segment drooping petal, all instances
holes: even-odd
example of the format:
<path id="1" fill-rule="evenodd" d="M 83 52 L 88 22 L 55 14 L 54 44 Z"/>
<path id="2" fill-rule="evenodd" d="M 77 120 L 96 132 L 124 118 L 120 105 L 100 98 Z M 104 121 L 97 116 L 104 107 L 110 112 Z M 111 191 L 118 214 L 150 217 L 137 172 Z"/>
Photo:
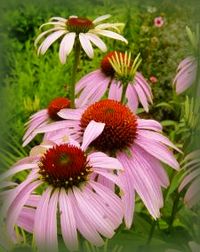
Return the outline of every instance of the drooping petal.
<path id="1" fill-rule="evenodd" d="M 110 99 L 117 100 L 115 101 L 119 101 L 121 100 L 122 90 L 122 86 L 120 82 L 120 81 L 113 80 L 110 85 L 108 97 Z"/>
<path id="2" fill-rule="evenodd" d="M 18 218 L 17 223 L 18 226 L 23 229 L 30 233 L 34 232 L 33 231 L 34 221 L 35 213 L 35 209 L 33 208 L 27 207 L 23 207 Z"/>
<path id="3" fill-rule="evenodd" d="M 82 150 L 86 150 L 90 143 L 94 140 L 103 132 L 105 125 L 105 123 L 102 123 L 96 122 L 92 120 L 88 125 L 85 130 L 83 135 L 83 139 L 82 146 L 81 145 Z"/>
<path id="4" fill-rule="evenodd" d="M 101 246 L 105 243 L 104 242 L 102 238 L 95 228 L 92 222 L 91 223 L 91 218 L 87 218 L 80 210 L 77 206 L 77 203 L 75 197 L 74 198 L 72 194 L 69 196 L 71 196 L 70 200 L 75 203 L 73 205 L 74 215 L 76 219 L 76 222 L 77 228 L 84 238 L 88 240 L 90 243 L 95 245 L 96 246 Z"/>
<path id="5" fill-rule="evenodd" d="M 88 32 L 87 35 L 88 39 L 94 44 L 102 51 L 105 52 L 107 51 L 107 47 L 105 43 L 96 35 Z"/>
<path id="6" fill-rule="evenodd" d="M 75 40 L 76 34 L 77 33 L 71 32 L 69 33 L 67 33 L 62 40 L 60 44 L 59 53 L 59 57 L 62 64 L 65 64 L 67 56 L 70 54 L 73 48 Z"/>
<path id="7" fill-rule="evenodd" d="M 47 251 L 51 251 L 54 252 L 58 251 L 58 247 L 57 230 L 57 207 L 58 201 L 59 191 L 60 190 L 56 189 L 51 196 L 49 200 L 47 214 L 47 218 L 46 231 L 45 229 L 46 235 L 46 245 Z"/>
<path id="8" fill-rule="evenodd" d="M 75 217 L 73 211 L 73 201 L 71 201 L 71 197 L 70 196 L 68 196 L 72 194 L 71 190 L 68 190 L 68 194 L 67 195 L 66 191 L 62 188 L 60 192 L 59 200 L 60 212 L 61 212 L 60 217 L 61 227 L 63 239 L 65 243 L 65 244 L 69 249 L 73 251 L 78 249 L 78 245 L 77 230 Z"/>
<path id="9" fill-rule="evenodd" d="M 154 120 L 139 119 L 138 117 L 137 121 L 139 130 L 140 129 L 144 129 L 151 130 L 159 132 L 163 131 L 162 130 L 162 125 L 158 122 Z"/>
<path id="10" fill-rule="evenodd" d="M 42 181 L 36 181 L 34 182 L 33 182 L 24 187 L 21 191 L 16 197 L 9 209 L 7 216 L 7 226 L 8 232 L 11 236 L 13 231 L 13 230 L 21 211 L 26 202 L 33 190 L 39 186 L 41 183 L 42 185 Z"/>
<path id="11" fill-rule="evenodd" d="M 86 34 L 82 33 L 79 34 L 79 39 L 82 47 L 85 52 L 88 56 L 89 58 L 93 58 L 94 56 L 94 52 L 90 41 Z"/>
<path id="12" fill-rule="evenodd" d="M 136 92 L 134 88 L 131 84 L 128 84 L 126 92 L 126 97 L 128 101 L 127 105 L 131 108 L 133 112 L 137 112 L 136 111 L 138 107 L 139 102 L 138 101 L 138 97 Z"/>
<path id="13" fill-rule="evenodd" d="M 41 55 L 45 54 L 49 47 L 59 38 L 67 32 L 64 30 L 60 30 L 58 31 L 57 31 L 48 36 L 42 43 L 39 47 L 38 50 L 38 54 L 43 54 Z"/>
<path id="14" fill-rule="evenodd" d="M 34 235 L 37 246 L 39 251 L 45 251 L 47 245 L 46 242 L 46 237 L 48 218 L 47 219 L 48 215 L 49 202 L 53 188 L 49 186 L 44 192 L 41 197 L 37 207 L 35 215 L 34 230 Z"/>

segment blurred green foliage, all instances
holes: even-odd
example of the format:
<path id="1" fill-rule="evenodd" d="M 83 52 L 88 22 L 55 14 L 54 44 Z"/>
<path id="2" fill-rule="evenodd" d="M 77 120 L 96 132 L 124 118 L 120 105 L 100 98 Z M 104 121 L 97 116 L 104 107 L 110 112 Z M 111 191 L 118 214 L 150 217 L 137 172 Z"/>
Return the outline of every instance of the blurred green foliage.
<path id="1" fill-rule="evenodd" d="M 43 57 L 37 57 L 34 41 L 38 34 L 39 26 L 53 16 L 59 16 L 66 17 L 70 15 L 86 16 L 92 18 L 108 13 L 112 14 L 111 22 L 125 22 L 124 35 L 130 42 L 127 46 L 119 42 L 105 39 L 109 49 L 130 50 L 134 56 L 141 52 L 142 63 L 139 69 L 148 80 L 154 75 L 157 79 L 157 83 L 151 83 L 154 97 L 154 104 L 151 108 L 149 114 L 140 113 L 140 117 L 156 119 L 161 122 L 167 135 L 181 147 L 183 133 L 188 134 L 187 125 L 193 123 L 192 114 L 187 110 L 193 106 L 191 99 L 184 102 L 183 97 L 177 97 L 172 87 L 172 81 L 175 75 L 177 65 L 188 53 L 188 43 L 185 30 L 186 25 L 193 27 L 191 15 L 197 20 L 196 10 L 184 1 L 158 0 L 144 1 L 132 0 L 78 0 L 74 1 L 68 0 L 53 0 L 15 1 L 10 0 L 0 2 L 0 14 L 1 18 L 0 27 L 1 55 L 0 74 L 1 83 L 0 90 L 0 130 L 0 163 L 2 169 L 7 169 L 18 159 L 26 155 L 34 144 L 38 143 L 38 137 L 25 149 L 21 147 L 22 139 L 24 132 L 24 124 L 32 113 L 46 107 L 54 97 L 67 95 L 70 78 L 73 55 L 68 56 L 67 65 L 61 65 L 58 58 L 58 43 L 54 44 Z M 151 245 L 146 243 L 151 231 L 153 221 L 140 201 L 137 199 L 134 225 L 129 231 L 121 227 L 114 238 L 108 244 L 108 251 L 114 251 L 117 243 L 116 252 L 123 246 L 123 251 L 163 251 L 167 248 L 180 248 L 184 251 L 188 251 L 188 242 L 192 239 L 198 240 L 198 211 L 190 211 L 179 204 L 180 210 L 169 233 L 170 218 L 178 185 L 180 174 L 176 175 L 169 171 L 172 181 L 170 188 L 165 193 L 166 199 L 165 206 L 162 211 L 162 217 L 155 225 L 155 230 Z M 81 57 L 82 61 L 78 71 L 78 79 L 87 73 L 99 67 L 103 54 L 96 48 L 94 60 L 88 59 L 83 53 Z M 158 16 L 162 16 L 165 22 L 163 26 L 159 28 L 154 26 L 154 19 Z M 89 251 L 107 251 L 103 249 L 100 250 L 90 247 Z M 18 247 L 13 251 L 24 251 L 25 248 Z M 85 244 L 86 250 L 89 245 Z M 193 3 L 198 5 L 198 1 Z M 192 218 L 193 225 L 190 224 Z"/>

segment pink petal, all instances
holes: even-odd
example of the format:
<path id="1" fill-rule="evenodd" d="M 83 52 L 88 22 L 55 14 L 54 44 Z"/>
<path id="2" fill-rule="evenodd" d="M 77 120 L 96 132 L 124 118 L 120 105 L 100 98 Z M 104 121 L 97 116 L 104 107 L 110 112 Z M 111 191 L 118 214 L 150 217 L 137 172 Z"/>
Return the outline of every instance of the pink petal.
<path id="1" fill-rule="evenodd" d="M 58 247 L 57 232 L 57 207 L 58 201 L 59 191 L 60 190 L 56 189 L 51 196 L 49 200 L 47 216 L 47 221 L 46 228 L 45 233 L 46 231 L 46 245 L 47 251 L 51 251 L 54 252 L 58 251 Z"/>
<path id="2" fill-rule="evenodd" d="M 30 233 L 34 232 L 33 231 L 34 221 L 35 213 L 35 209 L 26 207 L 23 207 L 18 218 L 17 223 L 18 226 L 23 229 Z"/>
<path id="3" fill-rule="evenodd" d="M 61 109 L 58 113 L 59 116 L 64 119 L 73 120 L 80 120 L 83 112 L 84 110 L 84 108 L 79 108 L 81 109 Z"/>
<path id="4" fill-rule="evenodd" d="M 122 91 L 122 86 L 120 81 L 113 80 L 110 85 L 109 91 L 108 98 L 111 99 L 118 101 L 122 100 L 121 99 Z"/>
<path id="5" fill-rule="evenodd" d="M 131 84 L 128 84 L 128 86 L 126 92 L 126 97 L 128 101 L 127 106 L 128 104 L 128 108 L 129 106 L 133 112 L 136 112 L 138 107 L 138 98 L 137 94 L 135 90 Z"/>
<path id="6" fill-rule="evenodd" d="M 76 222 L 75 217 L 73 211 L 73 206 L 74 202 L 71 199 L 70 195 L 72 194 L 71 190 L 68 190 L 68 195 L 65 190 L 65 189 L 62 188 L 60 192 L 59 202 L 60 210 L 61 214 L 60 215 L 61 227 L 63 239 L 65 243 L 65 244 L 69 249 L 70 250 L 77 250 L 78 248 L 78 242 Z"/>
<path id="7" fill-rule="evenodd" d="M 42 195 L 38 204 L 35 215 L 34 230 L 34 235 L 36 243 L 37 246 L 39 251 L 45 251 L 46 245 L 47 247 L 46 240 L 46 234 L 48 219 L 48 212 L 49 202 L 53 188 L 49 186 L 46 190 Z"/>
<path id="8" fill-rule="evenodd" d="M 149 107 L 146 95 L 141 87 L 136 82 L 133 86 L 133 87 L 135 90 L 142 105 L 145 111 L 147 112 L 149 111 Z"/>
<path id="9" fill-rule="evenodd" d="M 97 231 L 94 226 L 92 222 L 91 223 L 91 218 L 86 218 L 77 206 L 76 198 L 72 197 L 69 199 L 74 202 L 73 206 L 74 214 L 76 221 L 77 228 L 83 237 L 90 242 L 90 243 L 95 245 L 96 246 L 101 246 L 105 243 L 104 242 L 102 238 Z M 71 194 L 70 196 L 72 196 Z"/>
<path id="10" fill-rule="evenodd" d="M 156 131 L 158 132 L 162 131 L 162 125 L 158 122 L 154 120 L 139 119 L 138 117 L 137 121 L 139 130 L 140 129 L 144 129 Z"/>
<path id="11" fill-rule="evenodd" d="M 7 217 L 7 223 L 8 233 L 11 234 L 12 234 L 13 230 L 21 211 L 23 207 L 30 195 L 33 190 L 43 183 L 40 181 L 35 181 L 25 186 L 21 191 L 16 197 L 9 209 Z"/>
<path id="12" fill-rule="evenodd" d="M 83 135 L 83 139 L 82 146 L 81 145 L 82 150 L 86 150 L 87 148 L 93 140 L 94 140 L 103 132 L 105 125 L 105 123 L 102 123 L 96 122 L 92 120 L 88 125 L 85 130 Z"/>
<path id="13" fill-rule="evenodd" d="M 120 162 L 115 158 L 109 157 L 105 154 L 101 152 L 95 152 L 88 155 L 89 161 L 89 162 L 93 168 L 97 168 L 110 169 L 115 170 L 113 169 L 119 170 L 123 170 L 123 168 Z"/>
<path id="14" fill-rule="evenodd" d="M 103 215 L 99 209 L 99 205 L 97 204 L 92 204 L 93 201 L 90 194 L 90 198 L 87 193 L 82 192 L 76 187 L 73 188 L 74 195 L 77 201 L 80 211 L 84 213 L 85 216 L 91 220 L 93 224 L 100 233 L 106 237 L 111 238 L 114 234 L 113 228 L 109 225 L 108 221 L 104 219 Z"/>
<path id="15" fill-rule="evenodd" d="M 162 144 L 158 142 L 154 141 L 144 137 L 137 139 L 135 139 L 135 144 L 139 145 L 142 148 L 150 154 L 163 162 L 167 164 L 173 168 L 177 170 L 179 169 L 179 163 L 178 163 L 170 150 Z"/>

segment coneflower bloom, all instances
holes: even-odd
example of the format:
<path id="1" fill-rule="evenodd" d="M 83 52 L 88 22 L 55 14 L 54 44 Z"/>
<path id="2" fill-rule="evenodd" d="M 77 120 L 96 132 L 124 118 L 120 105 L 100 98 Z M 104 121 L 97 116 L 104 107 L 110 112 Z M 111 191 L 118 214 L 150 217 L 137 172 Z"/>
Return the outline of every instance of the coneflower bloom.
<path id="1" fill-rule="evenodd" d="M 50 102 L 47 109 L 43 109 L 31 116 L 29 121 L 26 124 L 27 129 L 25 134 L 23 138 L 23 146 L 25 146 L 37 135 L 35 134 L 34 133 L 34 129 L 35 130 L 41 126 L 44 126 L 48 124 L 53 121 L 58 121 L 62 119 L 56 114 L 61 110 L 61 109 L 70 107 L 70 100 L 66 98 L 62 97 L 57 97 Z"/>
<path id="2" fill-rule="evenodd" d="M 107 54 L 103 59 L 101 63 L 101 68 L 90 73 L 83 77 L 76 85 L 76 94 L 80 94 L 76 102 L 77 106 L 79 107 L 99 101 L 106 93 L 108 89 L 108 98 L 119 101 L 123 100 L 125 103 L 127 99 L 127 104 L 135 113 L 136 109 L 137 111 L 139 100 L 142 105 L 145 111 L 148 112 L 149 108 L 149 102 L 152 103 L 152 94 L 151 89 L 149 85 L 141 73 L 136 71 L 141 62 L 138 54 L 134 61 L 131 60 L 131 53 L 114 51 Z"/>
<path id="3" fill-rule="evenodd" d="M 177 95 L 178 94 L 180 94 L 183 92 L 187 89 L 195 82 L 197 73 L 197 62 L 195 58 L 196 57 L 190 56 L 180 62 L 177 69 L 177 73 L 173 81 L 173 85 L 175 86 Z"/>
<path id="4" fill-rule="evenodd" d="M 114 235 L 114 230 L 121 224 L 123 216 L 122 202 L 115 192 L 97 181 L 98 176 L 104 177 L 109 181 L 119 186 L 121 183 L 117 174 L 123 169 L 119 161 L 101 152 L 88 152 L 87 148 L 103 131 L 105 124 L 91 121 L 85 129 L 81 146 L 74 141 L 63 139 L 63 143 L 59 144 L 49 142 L 33 149 L 29 157 L 23 159 L 2 175 L 0 179 L 3 180 L 21 171 L 29 170 L 31 171 L 27 177 L 22 183 L 10 190 L 5 199 L 2 211 L 2 216 L 6 216 L 6 224 L 8 232 L 13 239 L 14 226 L 18 223 L 28 231 L 32 231 L 39 251 L 58 251 L 57 228 L 57 220 L 59 220 L 62 236 L 67 248 L 71 251 L 78 249 L 78 232 L 91 243 L 97 246 L 103 245 L 102 236 L 110 238 Z M 27 221 L 23 217 L 28 208 Z M 34 203 L 36 206 L 32 209 Z M 34 224 L 33 221 L 33 213 L 34 215 Z M 111 172 L 115 170 L 115 174 Z M 33 225 L 33 230 L 30 229 Z"/>
<path id="5" fill-rule="evenodd" d="M 93 141 L 90 145 L 97 149 L 115 157 L 120 161 L 124 169 L 124 173 L 120 175 L 120 179 L 125 186 L 125 191 L 122 198 L 125 209 L 125 222 L 128 228 L 132 223 L 134 204 L 134 192 L 136 191 L 143 201 L 150 213 L 154 218 L 158 218 L 160 215 L 159 209 L 163 206 L 163 199 L 161 187 L 167 187 L 169 183 L 168 177 L 163 167 L 161 162 L 165 163 L 175 169 L 179 169 L 179 165 L 172 153 L 168 148 L 168 146 L 177 150 L 177 148 L 166 137 L 161 134 L 162 130 L 162 126 L 157 121 L 151 120 L 140 119 L 126 106 L 117 101 L 107 99 L 95 103 L 84 109 L 64 109 L 59 112 L 59 116 L 70 122 L 70 128 L 64 121 L 54 123 L 42 128 L 43 132 L 48 132 L 52 131 L 49 136 L 49 140 L 56 135 L 56 131 L 63 128 L 70 131 L 79 132 L 79 141 L 82 142 L 83 133 L 91 120 L 98 122 L 104 123 L 105 127 L 101 135 Z"/>
<path id="6" fill-rule="evenodd" d="M 63 37 L 60 44 L 59 55 L 60 60 L 62 64 L 64 64 L 68 55 L 70 54 L 74 46 L 76 41 L 80 42 L 81 46 L 89 58 L 93 58 L 94 54 L 92 44 L 98 47 L 101 51 L 106 52 L 107 48 L 103 40 L 98 37 L 103 36 L 122 41 L 128 43 L 126 39 L 118 33 L 121 31 L 117 28 L 125 25 L 122 23 L 100 23 L 111 16 L 109 15 L 104 15 L 97 18 L 93 21 L 89 19 L 75 16 L 71 16 L 67 19 L 60 17 L 52 17 L 48 22 L 43 24 L 40 28 L 47 26 L 53 26 L 53 28 L 47 30 L 41 33 L 36 39 L 35 43 L 36 47 L 38 43 L 42 38 L 46 37 L 40 45 L 38 49 L 38 54 L 45 54 L 49 47 L 57 40 L 62 37 Z M 111 31 L 113 30 L 118 32 Z"/>
<path id="7" fill-rule="evenodd" d="M 179 192 L 186 189 L 186 192 L 184 198 L 185 203 L 190 207 L 192 207 L 199 202 L 200 198 L 200 187 L 199 189 L 200 181 L 200 150 L 196 150 L 188 154 L 183 161 L 182 166 L 183 164 L 182 169 L 184 169 L 187 171 L 184 173 L 184 177 L 179 187 Z"/>

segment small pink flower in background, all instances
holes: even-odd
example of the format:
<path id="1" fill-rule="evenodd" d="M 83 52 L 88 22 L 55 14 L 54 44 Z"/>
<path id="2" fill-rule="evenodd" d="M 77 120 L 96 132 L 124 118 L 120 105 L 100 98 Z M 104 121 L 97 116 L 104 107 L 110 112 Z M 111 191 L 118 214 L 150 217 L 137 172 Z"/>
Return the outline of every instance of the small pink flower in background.
<path id="1" fill-rule="evenodd" d="M 47 142 L 33 148 L 29 156 L 19 161 L 11 168 L 0 176 L 1 188 L 7 188 L 4 194 L 3 199 L 2 215 L 6 218 L 7 231 L 14 242 L 17 238 L 14 233 L 14 228 L 16 224 L 23 228 L 27 231 L 33 233 L 35 242 L 39 251 L 41 252 L 45 251 L 54 252 L 58 251 L 57 224 L 59 221 L 62 236 L 66 247 L 71 251 L 78 250 L 78 233 L 95 246 L 102 246 L 104 242 L 102 237 L 111 238 L 122 221 L 123 215 L 123 209 L 121 200 L 108 185 L 118 185 L 120 188 L 121 182 L 118 175 L 123 169 L 121 164 L 116 158 L 110 157 L 99 151 L 88 153 L 88 147 L 103 131 L 105 124 L 91 121 L 85 130 L 81 147 L 76 141 L 69 138 L 61 143 L 53 142 Z M 12 184 L 10 180 L 4 181 L 19 172 L 26 170 L 30 172 L 26 179 L 20 184 Z M 103 183 L 96 179 L 98 177 L 102 177 L 107 181 Z M 41 189 L 42 194 L 37 194 L 36 189 Z"/>
<path id="2" fill-rule="evenodd" d="M 154 20 L 154 25 L 157 27 L 162 27 L 164 25 L 164 21 L 163 17 L 159 16 L 160 17 L 156 17 Z"/>
<path id="3" fill-rule="evenodd" d="M 195 81 L 197 73 L 197 60 L 192 56 L 188 56 L 188 57 L 181 61 L 178 66 L 177 71 L 177 73 L 173 81 L 173 85 L 175 86 L 177 95 L 178 94 L 180 94 L 189 88 Z"/>
<path id="4" fill-rule="evenodd" d="M 151 82 L 152 83 L 154 84 L 158 82 L 158 80 L 155 76 L 151 76 L 149 79 Z"/>

